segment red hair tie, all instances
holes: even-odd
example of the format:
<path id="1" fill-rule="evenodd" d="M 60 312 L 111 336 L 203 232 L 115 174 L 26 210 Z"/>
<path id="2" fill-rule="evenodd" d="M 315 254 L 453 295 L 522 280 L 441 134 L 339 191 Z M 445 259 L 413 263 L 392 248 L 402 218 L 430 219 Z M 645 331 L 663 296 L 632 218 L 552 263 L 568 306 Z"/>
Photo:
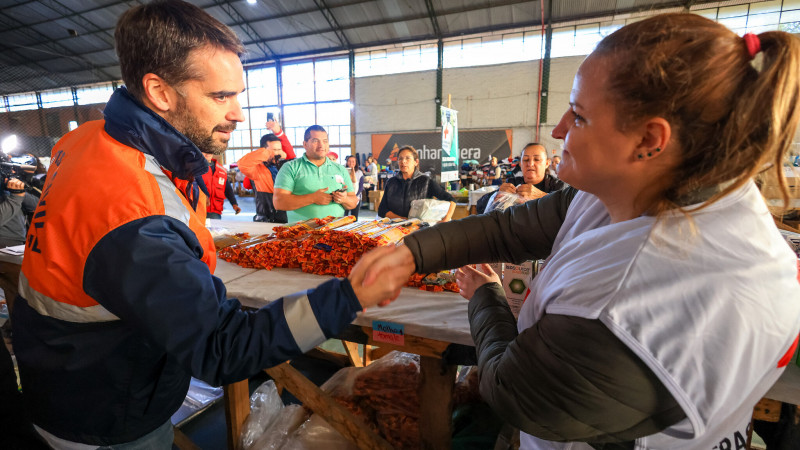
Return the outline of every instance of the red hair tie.
<path id="1" fill-rule="evenodd" d="M 761 46 L 759 37 L 755 34 L 751 33 L 746 33 L 743 37 L 750 59 L 755 58 L 756 54 L 761 51 Z"/>

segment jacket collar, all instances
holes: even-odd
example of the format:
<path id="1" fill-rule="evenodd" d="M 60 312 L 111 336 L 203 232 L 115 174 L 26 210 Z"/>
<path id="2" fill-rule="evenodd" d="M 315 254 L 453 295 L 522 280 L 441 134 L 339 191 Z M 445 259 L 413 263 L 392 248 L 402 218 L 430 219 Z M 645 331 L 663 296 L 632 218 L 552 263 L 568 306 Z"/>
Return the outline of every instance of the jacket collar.
<path id="1" fill-rule="evenodd" d="M 416 170 L 412 173 L 412 176 L 408 179 L 403 178 L 403 173 L 398 171 L 397 175 L 395 176 L 398 178 L 402 181 L 411 181 L 422 176 L 423 175 L 418 169 L 414 169 Z"/>
<path id="2" fill-rule="evenodd" d="M 187 138 L 160 116 L 131 96 L 124 86 L 117 89 L 110 98 L 103 112 L 105 119 L 105 131 L 117 141 L 154 157 L 159 164 L 179 179 L 191 181 L 207 172 L 209 167 L 201 151 Z M 206 188 L 200 181 L 201 188 Z"/>

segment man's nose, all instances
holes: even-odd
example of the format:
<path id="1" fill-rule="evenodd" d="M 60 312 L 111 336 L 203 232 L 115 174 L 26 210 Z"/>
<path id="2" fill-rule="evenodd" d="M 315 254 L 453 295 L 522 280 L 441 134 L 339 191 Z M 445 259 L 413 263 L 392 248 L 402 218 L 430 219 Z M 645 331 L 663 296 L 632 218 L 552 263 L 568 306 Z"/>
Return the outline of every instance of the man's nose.
<path id="1" fill-rule="evenodd" d="M 244 122 L 245 119 L 241 105 L 239 102 L 238 97 L 234 97 L 233 101 L 231 103 L 232 107 L 225 116 L 226 120 L 231 121 L 240 122 Z"/>

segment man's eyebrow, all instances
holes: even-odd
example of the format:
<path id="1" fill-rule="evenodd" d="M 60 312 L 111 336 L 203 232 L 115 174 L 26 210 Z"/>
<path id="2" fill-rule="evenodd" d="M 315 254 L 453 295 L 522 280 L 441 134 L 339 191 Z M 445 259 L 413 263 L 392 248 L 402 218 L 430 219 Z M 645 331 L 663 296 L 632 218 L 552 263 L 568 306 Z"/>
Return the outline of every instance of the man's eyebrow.
<path id="1" fill-rule="evenodd" d="M 245 89 L 241 89 L 243 90 L 239 92 L 233 91 L 217 91 L 208 93 L 209 98 L 210 97 L 226 97 L 235 96 L 245 92 L 246 88 Z"/>

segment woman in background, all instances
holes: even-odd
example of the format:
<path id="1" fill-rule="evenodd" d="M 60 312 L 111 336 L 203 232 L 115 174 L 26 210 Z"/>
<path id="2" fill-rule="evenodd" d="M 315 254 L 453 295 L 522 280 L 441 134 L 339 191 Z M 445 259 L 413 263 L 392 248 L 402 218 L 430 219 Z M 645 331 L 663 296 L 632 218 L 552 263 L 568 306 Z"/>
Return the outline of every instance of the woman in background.
<path id="1" fill-rule="evenodd" d="M 358 204 L 354 209 L 345 211 L 343 215 L 353 215 L 357 220 L 362 202 L 362 196 L 364 189 L 364 174 L 357 165 L 355 156 L 350 155 L 346 157 L 345 165 L 347 169 L 356 192 L 356 196 L 358 197 Z"/>
<path id="2" fill-rule="evenodd" d="M 403 146 L 398 153 L 397 160 L 399 167 L 399 173 L 387 181 L 384 188 L 384 194 L 378 209 L 378 216 L 392 218 L 408 218 L 412 200 L 434 198 L 446 201 L 453 201 L 453 197 L 440 185 L 418 171 L 419 159 L 417 151 L 411 146 Z"/>

